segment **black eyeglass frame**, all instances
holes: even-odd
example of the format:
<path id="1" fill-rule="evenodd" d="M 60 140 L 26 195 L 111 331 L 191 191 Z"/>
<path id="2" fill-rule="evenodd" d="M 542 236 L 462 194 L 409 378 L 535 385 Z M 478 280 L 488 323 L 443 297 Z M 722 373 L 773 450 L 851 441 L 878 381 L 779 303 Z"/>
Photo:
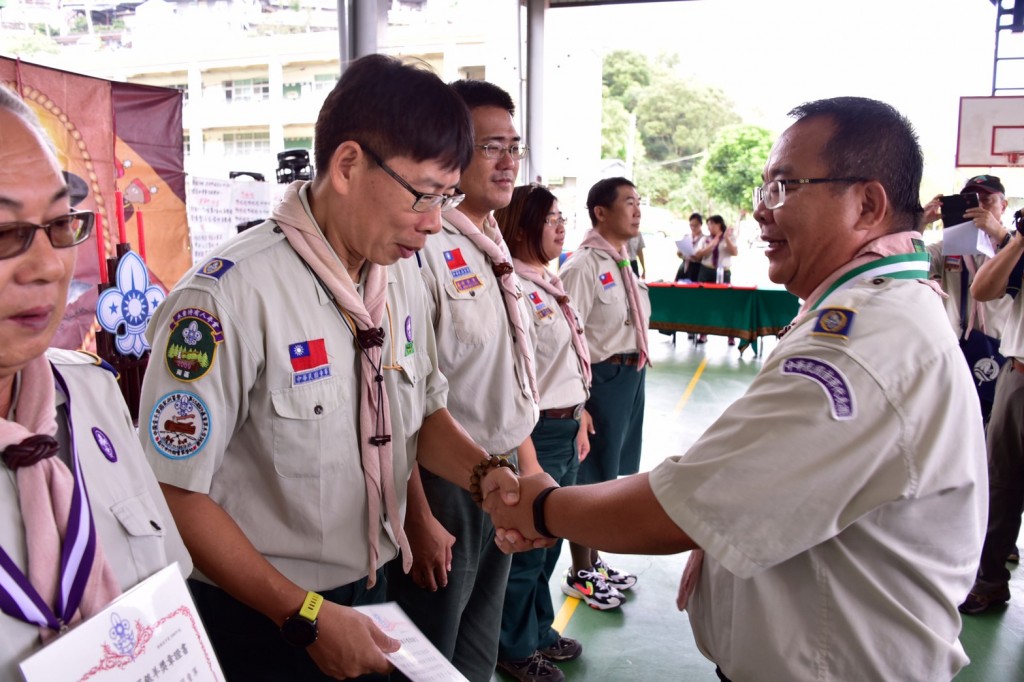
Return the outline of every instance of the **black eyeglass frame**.
<path id="1" fill-rule="evenodd" d="M 366 146 L 361 145 L 366 154 L 375 161 L 378 166 L 415 197 L 412 209 L 417 212 L 425 213 L 438 207 L 443 212 L 456 208 L 465 198 L 465 194 L 460 192 L 450 195 L 420 192 L 413 187 L 395 171 L 386 164 L 380 156 Z"/>

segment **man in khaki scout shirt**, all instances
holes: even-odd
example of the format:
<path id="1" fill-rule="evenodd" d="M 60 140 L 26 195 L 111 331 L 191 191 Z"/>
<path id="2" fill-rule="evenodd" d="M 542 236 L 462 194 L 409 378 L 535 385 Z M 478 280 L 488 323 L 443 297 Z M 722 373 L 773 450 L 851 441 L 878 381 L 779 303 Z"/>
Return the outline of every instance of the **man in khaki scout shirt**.
<path id="1" fill-rule="evenodd" d="M 509 95 L 495 85 L 481 81 L 460 81 L 452 85 L 471 109 L 475 138 L 474 156 L 458 183 L 466 197 L 457 210 L 445 215 L 441 232 L 429 239 L 422 255 L 422 274 L 430 294 L 432 319 L 437 337 L 439 365 L 449 382 L 448 408 L 477 444 L 496 456 L 517 453 L 522 472 L 541 472 L 529 436 L 537 420 L 529 318 L 514 272 L 503 279 L 494 269 L 506 262 L 511 273 L 511 258 L 490 213 L 510 202 L 520 158 L 526 151 L 512 121 L 513 104 Z M 406 526 L 416 559 L 412 572 L 405 576 L 393 566 L 389 576 L 390 593 L 427 636 L 471 682 L 488 682 L 495 669 L 503 601 L 510 561 L 493 543 L 494 528 L 486 514 L 462 490 L 421 469 L 423 497 L 418 496 L 415 471 L 410 483 L 410 507 Z M 518 333 L 513 329 L 516 317 L 523 325 Z M 505 294 L 503 286 L 514 287 L 514 293 Z"/>
<path id="2" fill-rule="evenodd" d="M 411 563 L 402 525 L 408 476 L 417 458 L 436 473 L 468 488 L 474 474 L 486 490 L 500 484 L 509 495 L 517 486 L 510 472 L 479 465 L 488 454 L 466 438 L 445 408 L 446 382 L 440 373 L 424 292 L 413 256 L 440 227 L 440 212 L 457 204 L 456 183 L 472 152 L 470 119 L 463 103 L 434 74 L 376 54 L 352 63 L 325 102 L 316 129 L 317 174 L 313 182 L 293 182 L 269 221 L 242 234 L 184 277 L 157 311 L 149 328 L 154 351 L 142 392 L 146 451 L 196 566 L 191 587 L 228 680 L 328 680 L 389 671 L 385 654 L 399 647 L 366 616 L 349 607 L 385 600 L 383 566 L 401 551 L 404 565 Z"/>
<path id="3" fill-rule="evenodd" d="M 589 192 L 587 202 L 592 228 L 581 245 L 563 265 L 560 274 L 567 292 L 580 314 L 592 361 L 593 382 L 586 408 L 594 421 L 590 455 L 581 464 L 577 479 L 580 484 L 602 482 L 639 471 L 645 399 L 645 380 L 646 332 L 651 310 L 646 284 L 636 279 L 628 265 L 619 254 L 628 240 L 638 235 L 641 215 L 639 195 L 633 183 L 624 178 L 607 178 L 596 183 Z M 563 581 L 563 592 L 584 600 L 594 608 L 607 609 L 619 605 L 624 599 L 620 591 L 631 588 L 636 582 L 636 576 L 609 568 L 594 549 L 570 543 L 574 565 Z M 633 314 L 629 293 L 631 285 L 636 287 L 639 309 Z"/>

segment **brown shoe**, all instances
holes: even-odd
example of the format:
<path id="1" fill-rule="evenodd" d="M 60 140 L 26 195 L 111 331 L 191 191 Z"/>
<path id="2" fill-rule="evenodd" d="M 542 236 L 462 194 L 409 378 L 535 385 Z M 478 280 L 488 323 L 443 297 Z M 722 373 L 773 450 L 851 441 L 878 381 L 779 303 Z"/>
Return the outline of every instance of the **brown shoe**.
<path id="1" fill-rule="evenodd" d="M 998 605 L 1006 603 L 1010 600 L 1010 592 L 1007 584 L 992 586 L 976 583 L 963 603 L 959 605 L 958 610 L 962 613 L 968 615 L 977 615 L 985 612 Z"/>
<path id="2" fill-rule="evenodd" d="M 538 652 L 524 659 L 498 661 L 497 668 L 520 682 L 527 682 L 537 680 L 545 682 L 564 682 L 565 677 L 561 670 Z"/>

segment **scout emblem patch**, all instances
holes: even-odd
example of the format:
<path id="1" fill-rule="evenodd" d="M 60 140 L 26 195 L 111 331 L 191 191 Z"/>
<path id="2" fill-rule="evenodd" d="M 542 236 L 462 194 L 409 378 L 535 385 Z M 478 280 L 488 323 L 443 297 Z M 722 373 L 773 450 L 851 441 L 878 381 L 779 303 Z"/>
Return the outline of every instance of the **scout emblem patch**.
<path id="1" fill-rule="evenodd" d="M 848 420 L 855 417 L 855 405 L 852 390 L 847 379 L 839 369 L 830 363 L 814 358 L 795 357 L 786 359 L 780 369 L 783 374 L 802 376 L 819 384 L 824 391 L 829 400 L 832 417 L 837 420 Z"/>
<path id="2" fill-rule="evenodd" d="M 944 260 L 944 270 L 948 272 L 960 272 L 962 269 L 962 258 L 959 256 L 946 256 Z"/>
<path id="3" fill-rule="evenodd" d="M 113 463 L 117 461 L 117 455 L 112 443 L 109 438 L 102 430 L 97 427 L 92 427 L 91 431 L 99 448 L 107 460 Z"/>
<path id="4" fill-rule="evenodd" d="M 483 285 L 478 276 L 472 272 L 466 263 L 461 253 L 461 249 L 455 249 L 443 252 L 446 264 L 452 277 L 455 288 L 461 292 L 472 290 L 482 287 Z"/>
<path id="5" fill-rule="evenodd" d="M 209 261 L 200 268 L 196 274 L 218 280 L 230 269 L 236 264 L 230 260 L 219 258 L 214 258 Z"/>
<path id="6" fill-rule="evenodd" d="M 412 355 L 415 351 L 413 340 L 413 325 L 411 316 L 405 317 L 404 330 L 407 341 L 405 345 L 405 355 L 407 356 Z"/>
<path id="7" fill-rule="evenodd" d="M 304 384 L 331 376 L 331 369 L 325 347 L 325 342 L 323 338 L 291 344 L 289 348 L 290 361 L 293 371 L 293 385 Z"/>
<path id="8" fill-rule="evenodd" d="M 196 394 L 183 391 L 175 391 L 165 395 L 157 401 L 150 418 L 150 432 L 151 440 L 157 451 L 164 457 L 177 460 L 190 458 L 199 452 L 205 444 L 210 432 L 210 416 L 208 408 Z"/>
<path id="9" fill-rule="evenodd" d="M 848 339 L 856 313 L 856 311 L 844 308 L 825 308 L 819 312 L 818 317 L 810 335 Z"/>
<path id="10" fill-rule="evenodd" d="M 599 281 L 603 286 L 605 290 L 609 289 L 616 285 L 616 284 L 612 275 L 611 272 L 606 272 L 599 275 Z"/>
<path id="11" fill-rule="evenodd" d="M 192 382 L 204 376 L 213 365 L 217 347 L 224 339 L 221 323 L 217 317 L 207 311 L 196 308 L 185 308 L 174 313 L 170 326 L 171 332 L 168 338 L 165 354 L 167 368 L 173 377 L 179 381 Z"/>
<path id="12" fill-rule="evenodd" d="M 554 315 L 554 313 L 544 300 L 540 296 L 538 292 L 534 291 L 529 293 L 529 300 L 533 305 L 537 319 L 541 320 Z"/>

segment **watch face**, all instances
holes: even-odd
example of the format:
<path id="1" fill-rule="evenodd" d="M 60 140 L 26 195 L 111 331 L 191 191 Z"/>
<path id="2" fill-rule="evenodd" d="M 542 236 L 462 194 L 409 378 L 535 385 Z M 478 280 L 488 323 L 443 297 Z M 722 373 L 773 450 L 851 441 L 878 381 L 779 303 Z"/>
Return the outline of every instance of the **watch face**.
<path id="1" fill-rule="evenodd" d="M 283 624 L 281 628 L 282 635 L 287 642 L 298 647 L 307 647 L 317 640 L 318 634 L 318 630 L 316 621 L 312 621 L 297 615 L 291 615 Z"/>

